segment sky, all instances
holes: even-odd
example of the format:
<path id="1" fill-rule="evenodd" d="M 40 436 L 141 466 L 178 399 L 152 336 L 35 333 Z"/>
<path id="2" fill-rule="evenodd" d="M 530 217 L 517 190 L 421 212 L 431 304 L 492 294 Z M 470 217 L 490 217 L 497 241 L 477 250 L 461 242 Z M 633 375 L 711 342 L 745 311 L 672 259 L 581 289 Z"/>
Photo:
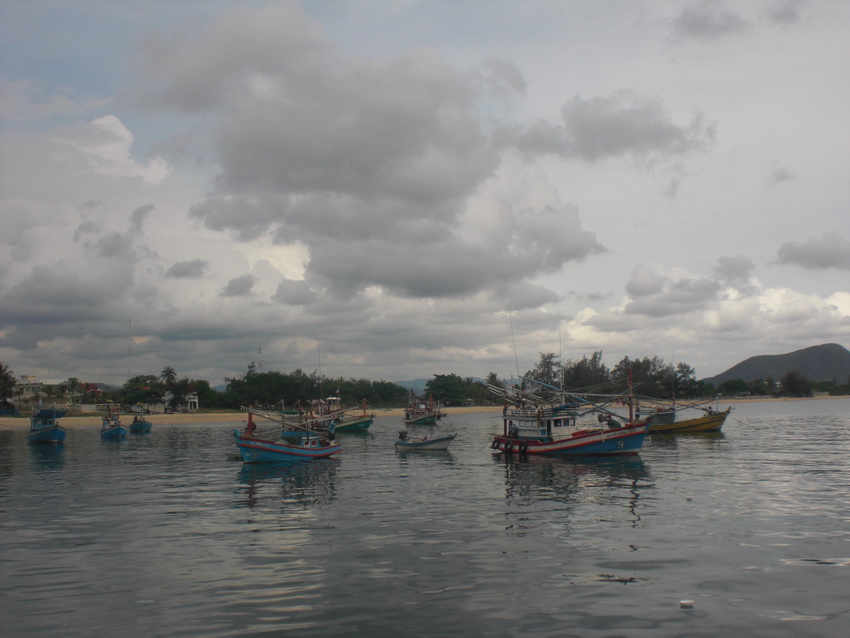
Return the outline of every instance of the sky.
<path id="1" fill-rule="evenodd" d="M 574 362 L 599 350 L 610 368 L 627 356 L 688 363 L 700 379 L 718 374 L 749 356 L 784 353 L 829 342 L 850 347 L 850 4 L 842 0 L 466 0 L 232 1 L 222 0 L 4 0 L 0 6 L 0 360 L 17 375 L 121 384 L 130 376 L 174 368 L 178 376 L 218 383 L 244 375 L 252 361 L 259 371 L 317 371 L 328 377 L 399 381 L 449 374 L 511 378 L 532 369 L 544 352 Z"/>

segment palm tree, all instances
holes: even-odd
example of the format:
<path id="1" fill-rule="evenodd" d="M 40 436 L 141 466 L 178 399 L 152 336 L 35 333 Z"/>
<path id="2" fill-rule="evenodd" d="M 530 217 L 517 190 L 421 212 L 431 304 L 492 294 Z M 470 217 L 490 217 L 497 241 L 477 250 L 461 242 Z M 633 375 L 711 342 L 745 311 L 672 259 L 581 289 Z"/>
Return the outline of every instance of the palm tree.
<path id="1" fill-rule="evenodd" d="M 70 377 L 66 382 L 66 387 L 69 394 L 71 398 L 71 403 L 73 403 L 79 391 L 81 385 L 79 379 L 75 377 Z"/>
<path id="2" fill-rule="evenodd" d="M 3 401 L 13 396 L 14 396 L 15 390 L 16 380 L 13 373 L 9 367 L 1 362 L 0 363 L 0 401 Z"/>
<path id="3" fill-rule="evenodd" d="M 170 400 L 167 400 L 167 403 L 170 403 L 172 408 L 174 407 L 177 379 L 177 375 L 175 369 L 171 366 L 166 366 L 160 374 L 160 378 L 163 382 L 167 398 L 170 394 Z"/>
<path id="4" fill-rule="evenodd" d="M 160 375 L 160 379 L 162 380 L 166 387 L 170 389 L 177 381 L 177 376 L 176 372 L 174 368 L 170 366 L 166 366 L 163 370 Z"/>

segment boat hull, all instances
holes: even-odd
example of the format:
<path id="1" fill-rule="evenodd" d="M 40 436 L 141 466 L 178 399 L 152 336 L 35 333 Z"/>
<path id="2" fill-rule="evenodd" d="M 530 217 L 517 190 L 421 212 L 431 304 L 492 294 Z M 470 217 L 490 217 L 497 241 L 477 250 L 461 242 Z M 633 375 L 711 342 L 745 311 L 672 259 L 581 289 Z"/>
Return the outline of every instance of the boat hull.
<path id="1" fill-rule="evenodd" d="M 437 419 L 436 414 L 430 414 L 417 417 L 413 417 L 404 419 L 404 422 L 409 425 L 436 425 Z"/>
<path id="2" fill-rule="evenodd" d="M 126 438 L 127 434 L 127 429 L 124 425 L 119 425 L 101 431 L 101 438 L 104 440 L 120 440 Z"/>
<path id="3" fill-rule="evenodd" d="M 145 420 L 140 420 L 134 422 L 130 424 L 129 429 L 130 433 L 139 434 L 150 432 L 152 428 L 152 422 Z"/>
<path id="4" fill-rule="evenodd" d="M 671 423 L 663 423 L 659 424 L 651 423 L 649 430 L 650 434 L 668 434 L 687 433 L 716 432 L 721 430 L 725 423 L 725 421 L 732 408 L 728 409 L 718 414 L 714 414 L 687 420 L 681 420 Z"/>
<path id="5" fill-rule="evenodd" d="M 648 424 L 638 423 L 619 428 L 604 430 L 590 430 L 580 431 L 571 436 L 557 439 L 538 439 L 523 437 L 513 438 L 509 436 L 499 435 L 494 436 L 491 446 L 492 450 L 508 454 L 557 456 L 594 455 L 630 455 L 639 453 L 648 432 Z"/>
<path id="6" fill-rule="evenodd" d="M 455 438 L 455 435 L 425 440 L 397 440 L 395 444 L 397 450 L 401 451 L 416 450 L 447 450 L 449 446 Z"/>
<path id="7" fill-rule="evenodd" d="M 335 428 L 335 433 L 358 432 L 368 431 L 374 420 L 374 415 L 366 415 L 368 416 L 355 417 L 336 423 Z"/>
<path id="8" fill-rule="evenodd" d="M 339 444 L 322 445 L 311 445 L 307 446 L 285 442 L 270 441 L 241 434 L 238 430 L 234 430 L 235 439 L 243 462 L 248 463 L 268 463 L 297 460 L 307 460 L 327 458 L 343 450 Z"/>
<path id="9" fill-rule="evenodd" d="M 31 430 L 27 435 L 28 442 L 35 443 L 58 444 L 63 442 L 67 435 L 67 431 L 59 425 L 56 425 L 51 427 L 35 430 Z"/>

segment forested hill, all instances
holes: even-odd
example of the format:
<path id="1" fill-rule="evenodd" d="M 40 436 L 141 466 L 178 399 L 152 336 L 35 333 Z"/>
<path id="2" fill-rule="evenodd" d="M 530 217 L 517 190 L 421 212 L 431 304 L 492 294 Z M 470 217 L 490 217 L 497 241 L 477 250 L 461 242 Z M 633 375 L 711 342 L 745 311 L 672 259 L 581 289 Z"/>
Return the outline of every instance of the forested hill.
<path id="1" fill-rule="evenodd" d="M 720 374 L 703 380 L 716 386 L 728 380 L 739 379 L 746 381 L 765 380 L 769 379 L 780 380 L 789 372 L 798 372 L 812 382 L 825 381 L 834 381 L 840 384 L 848 383 L 850 376 L 850 351 L 840 344 L 830 343 L 811 347 L 780 355 L 765 355 L 751 357 L 739 363 Z"/>

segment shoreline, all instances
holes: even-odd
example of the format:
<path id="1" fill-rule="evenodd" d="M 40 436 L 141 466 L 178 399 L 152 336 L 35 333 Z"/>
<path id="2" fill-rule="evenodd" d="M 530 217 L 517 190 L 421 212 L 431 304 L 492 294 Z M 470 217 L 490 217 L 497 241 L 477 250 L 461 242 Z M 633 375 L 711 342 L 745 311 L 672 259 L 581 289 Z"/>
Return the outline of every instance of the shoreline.
<path id="1" fill-rule="evenodd" d="M 147 420 L 151 421 L 154 427 L 159 424 L 169 425 L 176 424 L 215 423 L 225 423 L 244 424 L 247 420 L 247 413 L 242 411 L 232 411 L 230 412 L 204 412 L 169 414 L 155 414 L 145 415 Z M 78 416 L 71 416 L 67 415 L 58 420 L 60 425 L 65 428 L 88 427 L 100 426 L 102 422 L 101 417 L 96 415 Z M 30 421 L 29 417 L 0 417 L 0 431 L 29 429 Z M 501 411 L 501 406 L 467 406 L 447 409 L 448 414 Z M 401 418 L 404 414 L 405 408 L 392 408 L 390 409 L 375 409 L 367 412 L 374 413 L 376 417 L 384 416 Z M 121 414 L 121 423 L 128 426 L 132 421 L 132 414 Z M 352 414 L 360 411 L 356 408 Z"/>
<path id="2" fill-rule="evenodd" d="M 169 414 L 156 414 L 146 415 L 153 425 L 161 424 L 228 423 L 241 424 L 247 421 L 246 413 L 242 411 L 232 411 L 228 412 L 204 412 Z M 729 404 L 796 401 L 815 401 L 850 398 L 846 396 L 820 396 L 795 398 L 785 397 L 776 398 L 764 397 L 718 400 L 722 404 Z M 89 427 L 100 426 L 102 421 L 100 416 L 66 416 L 59 420 L 60 425 L 66 428 Z M 28 430 L 30 422 L 29 417 L 5 417 L 0 417 L 0 431 Z M 448 414 L 484 412 L 501 412 L 503 406 L 465 406 L 446 408 Z M 377 417 L 383 416 L 401 418 L 404 414 L 405 408 L 389 408 L 370 411 Z M 132 414 L 124 414 L 121 422 L 128 426 L 132 420 Z"/>

